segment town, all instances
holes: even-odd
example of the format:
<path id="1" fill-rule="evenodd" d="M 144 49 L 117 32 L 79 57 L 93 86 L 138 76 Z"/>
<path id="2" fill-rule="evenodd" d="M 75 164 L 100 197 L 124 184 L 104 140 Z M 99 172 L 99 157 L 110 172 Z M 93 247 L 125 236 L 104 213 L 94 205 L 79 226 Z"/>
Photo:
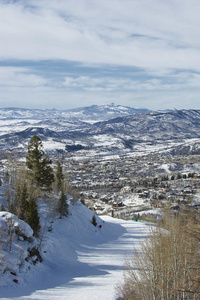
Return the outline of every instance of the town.
<path id="1" fill-rule="evenodd" d="M 156 154 L 152 154 L 140 156 L 134 156 L 134 152 L 122 155 L 86 157 L 84 156 L 67 156 L 63 159 L 65 172 L 69 182 L 72 187 L 77 190 L 83 202 L 92 210 L 99 215 L 104 214 L 109 214 L 115 217 L 130 219 L 134 217 L 147 218 L 155 221 L 160 215 L 160 208 L 170 208 L 174 210 L 179 210 L 181 206 L 189 206 L 195 209 L 199 209 L 200 191 L 200 163 L 198 155 L 177 156 Z"/>
<path id="2" fill-rule="evenodd" d="M 70 192 L 76 199 L 80 199 L 88 207 L 98 215 L 109 215 L 116 218 L 143 220 L 157 222 L 161 217 L 164 208 L 169 208 L 175 212 L 184 207 L 189 207 L 192 209 L 199 210 L 200 204 L 200 164 L 199 155 L 163 155 L 162 152 L 153 152 L 148 154 L 131 152 L 121 154 L 99 155 L 95 152 L 93 156 L 88 155 L 85 150 L 70 152 L 50 152 L 48 153 L 53 163 L 55 170 L 57 161 L 60 161 L 67 186 L 70 186 Z M 13 151 L 9 152 L 4 152 L 1 157 L 1 177 L 5 177 L 6 169 L 10 174 L 17 166 L 20 167 L 24 164 L 25 151 L 18 152 Z"/>

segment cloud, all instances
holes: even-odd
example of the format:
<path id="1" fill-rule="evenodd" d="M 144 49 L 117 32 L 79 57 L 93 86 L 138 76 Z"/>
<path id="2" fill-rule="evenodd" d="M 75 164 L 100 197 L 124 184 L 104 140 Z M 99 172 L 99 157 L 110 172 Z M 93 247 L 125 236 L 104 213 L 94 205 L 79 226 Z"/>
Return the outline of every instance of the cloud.
<path id="1" fill-rule="evenodd" d="M 187 86 L 196 88 L 200 88 L 200 74 L 196 74 L 189 72 L 179 72 L 165 76 L 153 77 L 148 74 L 144 74 L 146 78 L 140 79 L 127 77 L 123 78 L 117 77 L 110 77 L 106 76 L 100 77 L 89 76 L 67 77 L 65 79 L 63 86 L 72 89 L 77 88 L 90 91 L 105 91 L 109 92 L 130 91 L 147 91 L 171 90 L 177 90 L 182 89 L 182 86 Z"/>
<path id="2" fill-rule="evenodd" d="M 176 0 L 163 2 L 157 0 L 151 1 L 147 0 L 141 1 L 120 0 L 110 1 L 100 0 L 95 1 L 84 0 L 71 1 L 35 0 L 30 2 L 28 7 L 25 0 L 7 4 L 1 4 L 0 17 L 1 23 L 0 36 L 2 43 L 0 58 L 15 59 L 61 59 L 93 64 L 108 64 L 125 65 L 157 69 L 166 68 L 186 68 L 199 69 L 196 63 L 200 61 L 199 49 L 200 44 L 199 37 L 199 31 L 200 21 L 196 11 L 200 6 L 197 1 L 193 0 L 189 2 Z"/>
<path id="3" fill-rule="evenodd" d="M 54 103 L 60 107 L 83 105 L 83 100 L 87 104 L 99 104 L 103 101 L 115 102 L 124 100 L 120 103 L 135 106 L 157 107 L 167 105 L 174 105 L 174 101 L 179 105 L 190 107 L 189 98 L 195 106 L 200 88 L 200 41 L 199 36 L 200 20 L 199 16 L 200 6 L 199 0 L 171 0 L 167 1 L 153 0 L 78 0 L 74 1 L 68 0 L 30 0 L 6 1 L 0 1 L 0 105 L 14 102 L 19 105 L 22 98 L 24 105 L 42 105 L 54 107 Z M 168 97 L 173 100 L 169 101 Z"/>
<path id="4" fill-rule="evenodd" d="M 7 86 L 30 87 L 30 86 L 33 87 L 43 86 L 43 85 L 47 84 L 47 80 L 37 75 L 29 73 L 31 72 L 31 71 L 25 68 L 19 67 L 0 67 L 0 86 Z"/>

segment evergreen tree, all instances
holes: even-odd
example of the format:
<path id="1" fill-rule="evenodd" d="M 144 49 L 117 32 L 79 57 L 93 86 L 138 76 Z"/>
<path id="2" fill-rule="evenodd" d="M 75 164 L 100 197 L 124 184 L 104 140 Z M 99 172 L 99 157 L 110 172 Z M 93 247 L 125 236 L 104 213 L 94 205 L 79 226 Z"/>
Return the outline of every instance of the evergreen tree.
<path id="1" fill-rule="evenodd" d="M 28 196 L 30 195 L 28 195 L 26 183 L 24 183 L 21 193 L 19 206 L 20 210 L 19 215 L 20 219 L 25 220 L 26 222 L 27 216 L 27 212 L 29 204 L 28 201 Z"/>
<path id="2" fill-rule="evenodd" d="M 8 171 L 6 171 L 5 176 L 5 181 L 8 182 L 9 182 L 9 180 L 10 176 Z"/>
<path id="3" fill-rule="evenodd" d="M 57 209 L 60 214 L 60 217 L 65 216 L 69 215 L 68 214 L 68 205 L 66 201 L 66 196 L 64 192 L 63 191 L 62 189 L 61 194 L 58 204 L 58 208 Z"/>
<path id="4" fill-rule="evenodd" d="M 26 164 L 29 169 L 33 171 L 35 179 L 38 183 L 39 183 L 41 175 L 41 165 L 42 159 L 44 155 L 43 147 L 42 142 L 40 138 L 34 135 L 30 141 L 29 145 L 28 146 L 28 154 L 26 158 Z"/>
<path id="5" fill-rule="evenodd" d="M 44 188 L 50 189 L 54 179 L 53 171 L 50 165 L 51 165 L 52 162 L 47 155 L 45 157 L 45 152 L 43 151 L 43 147 L 41 139 L 37 136 L 34 135 L 30 141 L 30 142 L 28 146 L 28 154 L 26 158 L 26 164 L 28 168 L 32 171 L 33 178 L 37 185 L 41 187 L 46 187 Z"/>
<path id="6" fill-rule="evenodd" d="M 13 214 L 16 214 L 16 210 L 14 205 L 12 201 L 9 206 L 9 212 Z"/>
<path id="7" fill-rule="evenodd" d="M 54 181 L 54 177 L 53 170 L 50 165 L 52 162 L 48 157 L 47 155 L 42 161 L 41 163 L 40 178 L 40 186 L 47 187 L 45 188 L 50 189 L 52 184 Z"/>
<path id="8" fill-rule="evenodd" d="M 97 224 L 96 217 L 97 216 L 93 215 L 92 219 L 92 223 L 96 228 Z"/>
<path id="9" fill-rule="evenodd" d="M 177 178 L 177 179 L 181 179 L 182 177 L 180 173 L 178 173 Z"/>
<path id="10" fill-rule="evenodd" d="M 61 190 L 62 189 L 63 179 L 64 178 L 61 164 L 60 163 L 60 162 L 57 163 L 56 176 L 57 190 Z"/>
<path id="11" fill-rule="evenodd" d="M 26 222 L 30 225 L 34 232 L 34 234 L 37 234 L 40 227 L 39 224 L 39 220 L 37 204 L 36 199 L 30 195 L 30 192 L 28 192 L 27 185 L 25 181 L 22 187 L 20 183 L 17 186 L 15 196 L 15 206 L 12 201 L 11 205 L 10 203 L 9 211 L 17 215 L 20 219 L 25 221 Z"/>
<path id="12" fill-rule="evenodd" d="M 38 232 L 40 227 L 39 224 L 39 220 L 37 204 L 36 199 L 35 199 L 32 197 L 31 197 L 28 203 L 28 214 L 26 222 L 30 225 L 33 230 L 35 235 L 37 235 Z"/>
<path id="13" fill-rule="evenodd" d="M 188 176 L 188 178 L 193 178 L 194 177 L 194 173 L 189 173 Z"/>
<path id="14" fill-rule="evenodd" d="M 15 191 L 15 205 L 17 208 L 20 204 L 21 198 L 21 186 L 18 182 L 18 184 Z"/>

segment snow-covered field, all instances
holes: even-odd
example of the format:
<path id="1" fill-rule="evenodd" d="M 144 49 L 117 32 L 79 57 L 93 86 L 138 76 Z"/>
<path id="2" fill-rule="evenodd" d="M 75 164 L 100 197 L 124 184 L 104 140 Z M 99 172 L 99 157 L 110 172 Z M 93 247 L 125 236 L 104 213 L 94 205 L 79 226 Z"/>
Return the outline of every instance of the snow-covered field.
<path id="1" fill-rule="evenodd" d="M 66 218 L 60 219 L 56 219 L 52 225 L 53 231 L 47 231 L 42 244 L 42 249 L 43 263 L 38 263 L 25 273 L 19 273 L 15 276 L 19 283 L 17 284 L 13 282 L 13 275 L 8 276 L 3 284 L 0 288 L 0 299 L 32 299 L 36 300 L 55 299 L 75 300 L 102 299 L 115 299 L 115 289 L 123 280 L 123 271 L 125 259 L 131 254 L 134 247 L 138 248 L 143 240 L 148 237 L 148 233 L 149 225 L 131 221 L 126 221 L 105 216 L 101 218 L 97 217 L 97 228 L 91 224 L 93 213 L 79 202 L 72 207 L 70 215 Z"/>

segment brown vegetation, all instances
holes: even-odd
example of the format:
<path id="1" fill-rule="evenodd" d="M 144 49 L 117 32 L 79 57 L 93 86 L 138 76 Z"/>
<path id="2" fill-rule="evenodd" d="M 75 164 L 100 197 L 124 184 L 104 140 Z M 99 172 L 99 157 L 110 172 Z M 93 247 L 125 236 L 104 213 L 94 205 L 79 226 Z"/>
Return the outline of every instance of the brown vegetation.
<path id="1" fill-rule="evenodd" d="M 124 277 L 124 283 L 122 287 L 118 289 L 118 299 L 128 300 L 132 299 L 137 300 L 188 300 L 192 299 L 195 300 L 200 299 L 200 254 L 199 250 L 200 234 L 200 222 L 196 213 L 190 211 L 186 211 L 177 215 L 165 214 L 163 221 L 163 228 L 152 229 L 150 237 L 143 245 L 140 251 L 135 251 L 133 257 L 127 262 Z"/>

